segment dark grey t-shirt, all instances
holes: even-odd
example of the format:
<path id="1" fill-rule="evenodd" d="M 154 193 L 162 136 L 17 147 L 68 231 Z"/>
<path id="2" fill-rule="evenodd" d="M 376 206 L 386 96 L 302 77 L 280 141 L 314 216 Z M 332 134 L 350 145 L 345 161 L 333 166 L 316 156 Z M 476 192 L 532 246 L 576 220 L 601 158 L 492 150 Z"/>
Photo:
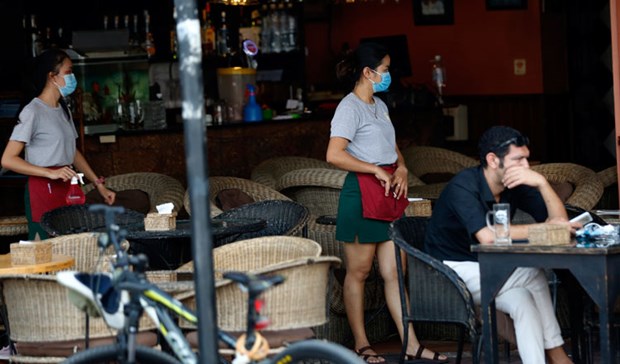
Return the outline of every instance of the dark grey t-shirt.
<path id="1" fill-rule="evenodd" d="M 389 117 L 388 109 L 384 102 L 375 96 L 375 105 L 370 105 L 364 102 L 351 92 L 342 99 L 337 108 L 331 123 L 331 137 L 341 137 L 350 141 L 346 151 L 359 160 L 378 165 L 382 165 L 395 163 L 397 159 L 395 134 L 395 130 Z"/>
<path id="2" fill-rule="evenodd" d="M 24 142 L 26 146 L 25 151 L 25 160 L 34 165 L 44 167 L 61 166 L 73 164 L 76 152 L 76 144 L 75 140 L 78 136 L 72 119 L 68 118 L 62 107 L 51 107 L 38 98 L 34 98 L 20 113 L 18 123 L 14 128 L 10 140 Z"/>

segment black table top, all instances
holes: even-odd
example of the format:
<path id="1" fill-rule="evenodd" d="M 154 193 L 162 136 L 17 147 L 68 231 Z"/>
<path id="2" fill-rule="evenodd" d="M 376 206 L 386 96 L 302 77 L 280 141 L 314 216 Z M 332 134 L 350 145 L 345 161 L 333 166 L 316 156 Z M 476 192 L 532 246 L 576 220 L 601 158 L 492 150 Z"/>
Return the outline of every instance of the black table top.
<path id="1" fill-rule="evenodd" d="M 215 239 L 219 239 L 231 235 L 262 230 L 266 225 L 266 220 L 250 218 L 237 218 L 233 219 L 211 219 L 212 233 Z M 191 237 L 191 220 L 177 220 L 175 230 L 170 230 L 160 231 L 152 230 L 146 231 L 142 230 L 138 231 L 128 231 L 126 238 L 129 240 L 147 240 L 160 239 L 183 238 L 187 238 Z"/>

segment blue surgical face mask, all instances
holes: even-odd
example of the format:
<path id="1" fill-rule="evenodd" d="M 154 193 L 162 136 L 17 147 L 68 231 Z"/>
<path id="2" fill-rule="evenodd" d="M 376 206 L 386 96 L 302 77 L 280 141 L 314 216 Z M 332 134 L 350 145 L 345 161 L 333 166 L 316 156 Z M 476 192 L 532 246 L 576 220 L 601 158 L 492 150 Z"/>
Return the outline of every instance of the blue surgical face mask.
<path id="1" fill-rule="evenodd" d="M 377 83 L 369 79 L 372 82 L 373 86 L 373 92 L 382 92 L 388 90 L 389 87 L 391 83 L 391 76 L 389 72 L 381 73 L 375 70 L 371 70 L 381 76 L 381 82 Z"/>
<path id="2" fill-rule="evenodd" d="M 77 81 L 75 76 L 72 72 L 71 74 L 67 74 L 63 76 L 65 82 L 65 86 L 62 87 L 55 83 L 59 90 L 59 91 L 63 97 L 67 97 L 68 96 L 74 92 L 77 86 Z"/>

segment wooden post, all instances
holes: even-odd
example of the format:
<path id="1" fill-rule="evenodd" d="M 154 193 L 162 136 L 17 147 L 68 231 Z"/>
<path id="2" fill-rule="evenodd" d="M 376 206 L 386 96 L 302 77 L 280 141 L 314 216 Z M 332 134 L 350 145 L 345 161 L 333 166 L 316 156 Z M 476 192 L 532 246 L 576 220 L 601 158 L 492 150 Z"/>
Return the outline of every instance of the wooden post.
<path id="1" fill-rule="evenodd" d="M 620 8 L 618 5 L 619 0 L 610 0 L 610 12 L 611 34 L 612 58 L 613 83 L 614 101 L 615 132 L 616 136 L 616 167 L 618 172 L 618 176 L 620 176 L 620 32 L 619 22 L 620 18 Z M 620 184 L 619 182 L 618 194 L 620 200 Z"/>

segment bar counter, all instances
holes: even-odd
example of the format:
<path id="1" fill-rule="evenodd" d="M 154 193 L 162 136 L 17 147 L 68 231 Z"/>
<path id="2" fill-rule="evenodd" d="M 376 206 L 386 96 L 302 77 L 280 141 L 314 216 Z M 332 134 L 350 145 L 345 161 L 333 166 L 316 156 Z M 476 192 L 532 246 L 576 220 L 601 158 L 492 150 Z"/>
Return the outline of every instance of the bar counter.
<path id="1" fill-rule="evenodd" d="M 249 179 L 253 167 L 263 161 L 272 157 L 292 155 L 324 159 L 329 137 L 331 117 L 308 116 L 300 119 L 274 120 L 255 122 L 241 122 L 207 127 L 207 148 L 209 176 L 234 176 Z M 169 123 L 167 128 L 156 130 L 128 130 L 120 129 L 114 132 L 85 135 L 83 148 L 86 158 L 97 173 L 108 176 L 140 171 L 162 173 L 172 176 L 186 185 L 186 170 L 183 127 L 182 123 Z"/>

